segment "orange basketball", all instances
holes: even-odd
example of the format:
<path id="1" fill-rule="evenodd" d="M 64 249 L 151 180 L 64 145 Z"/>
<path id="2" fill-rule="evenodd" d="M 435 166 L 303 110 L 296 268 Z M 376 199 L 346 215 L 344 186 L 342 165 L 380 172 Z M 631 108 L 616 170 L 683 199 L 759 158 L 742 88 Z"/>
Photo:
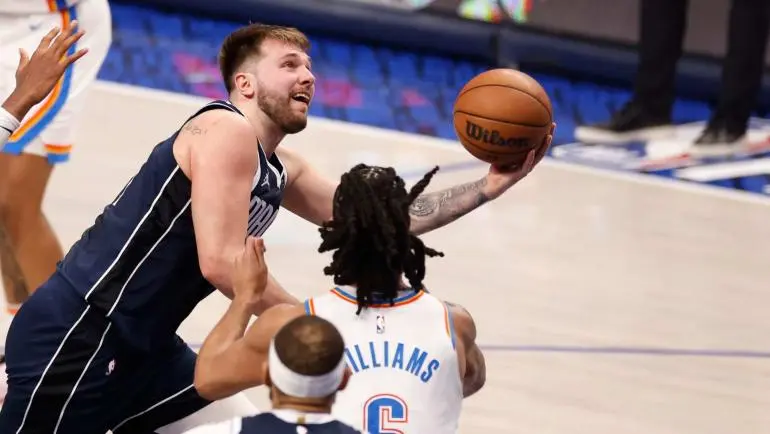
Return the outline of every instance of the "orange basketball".
<path id="1" fill-rule="evenodd" d="M 510 69 L 493 69 L 477 75 L 462 88 L 455 102 L 453 112 L 453 125 L 462 145 L 474 156 L 482 161 L 501 166 L 520 165 L 524 162 L 529 151 L 541 145 L 550 130 L 553 119 L 551 102 L 545 91 L 537 81 L 525 73 Z"/>

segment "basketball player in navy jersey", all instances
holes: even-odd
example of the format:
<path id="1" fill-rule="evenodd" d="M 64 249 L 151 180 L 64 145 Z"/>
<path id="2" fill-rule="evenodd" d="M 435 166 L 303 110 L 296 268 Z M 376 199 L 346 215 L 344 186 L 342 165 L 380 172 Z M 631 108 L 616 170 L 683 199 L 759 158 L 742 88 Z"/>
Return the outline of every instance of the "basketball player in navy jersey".
<path id="1" fill-rule="evenodd" d="M 258 415 L 197 427 L 186 434 L 299 434 L 356 434 L 357 430 L 336 420 L 331 413 L 337 391 L 346 388 L 350 372 L 344 359 L 345 345 L 339 331 L 329 322 L 319 317 L 303 316 L 288 322 L 270 340 L 267 361 L 261 366 L 249 367 L 250 370 L 259 370 L 263 374 L 270 391 L 272 410 Z"/>
<path id="2" fill-rule="evenodd" d="M 229 100 L 208 103 L 151 152 L 144 164 L 71 248 L 54 273 L 23 306 L 11 325 L 6 343 L 9 391 L 0 414 L 0 432 L 55 432 L 62 434 L 149 432 L 188 416 L 212 402 L 198 394 L 193 382 L 196 356 L 174 332 L 199 302 L 216 289 L 232 298 L 232 258 L 243 250 L 245 235 L 262 235 L 273 222 L 280 206 L 318 225 L 331 218 L 335 184 L 323 178 L 297 154 L 277 148 L 284 136 L 304 130 L 315 83 L 308 54 L 310 44 L 304 34 L 291 28 L 253 24 L 231 32 L 222 45 L 219 61 Z M 511 171 L 492 167 L 488 175 L 479 180 L 417 198 L 411 212 L 411 230 L 419 234 L 441 227 L 500 195 L 530 172 L 550 144 L 550 134 L 537 153 L 531 152 L 525 164 Z M 249 312 L 259 314 L 276 303 L 299 304 L 269 276 L 265 293 Z"/>
<path id="3" fill-rule="evenodd" d="M 321 318 L 305 316 L 294 319 L 281 328 L 270 343 L 268 361 L 265 370 L 266 384 L 270 389 L 273 411 L 242 419 L 240 434 L 260 434 L 264 433 L 285 434 L 354 434 L 358 431 L 334 419 L 330 414 L 336 392 L 345 388 L 350 374 L 344 359 L 344 341 L 338 330 L 329 322 Z"/>

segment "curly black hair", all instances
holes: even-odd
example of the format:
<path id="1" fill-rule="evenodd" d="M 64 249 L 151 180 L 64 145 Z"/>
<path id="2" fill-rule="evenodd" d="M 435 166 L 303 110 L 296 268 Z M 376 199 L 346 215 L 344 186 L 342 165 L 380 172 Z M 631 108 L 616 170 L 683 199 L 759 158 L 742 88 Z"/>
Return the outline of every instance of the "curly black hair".
<path id="1" fill-rule="evenodd" d="M 364 308 L 385 300 L 392 304 L 401 286 L 401 276 L 404 275 L 413 289 L 422 291 L 422 282 L 425 276 L 425 257 L 443 256 L 443 254 L 426 246 L 419 238 L 411 233 L 409 208 L 412 203 L 424 190 L 437 171 L 438 166 L 431 170 L 407 192 L 404 182 L 392 167 L 382 167 L 359 164 L 343 175 L 334 197 L 332 220 L 324 223 L 320 229 L 322 240 L 318 252 L 334 251 L 332 263 L 323 269 L 326 275 L 334 276 L 334 282 L 339 285 L 355 285 L 357 289 L 358 314 Z"/>

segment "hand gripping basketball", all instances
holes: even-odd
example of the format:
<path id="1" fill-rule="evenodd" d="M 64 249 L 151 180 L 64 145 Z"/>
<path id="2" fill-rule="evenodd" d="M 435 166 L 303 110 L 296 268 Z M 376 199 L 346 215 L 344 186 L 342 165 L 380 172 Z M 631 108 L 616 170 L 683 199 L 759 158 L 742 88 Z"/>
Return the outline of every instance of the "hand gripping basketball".
<path id="1" fill-rule="evenodd" d="M 552 142 L 556 124 L 552 123 L 550 130 L 538 147 L 529 151 L 522 165 L 504 166 L 490 165 L 489 173 L 486 175 L 487 183 L 485 189 L 485 193 L 489 199 L 495 199 L 530 173 L 533 169 L 545 156 Z"/>
<path id="2" fill-rule="evenodd" d="M 537 80 L 520 71 L 502 68 L 483 72 L 472 79 L 460 90 L 455 102 L 453 112 L 453 122 L 456 133 L 461 143 L 470 154 L 483 161 L 499 166 L 523 166 L 530 151 L 541 148 L 548 135 L 553 133 L 553 109 L 547 93 Z M 535 157 L 535 164 L 540 160 Z"/>

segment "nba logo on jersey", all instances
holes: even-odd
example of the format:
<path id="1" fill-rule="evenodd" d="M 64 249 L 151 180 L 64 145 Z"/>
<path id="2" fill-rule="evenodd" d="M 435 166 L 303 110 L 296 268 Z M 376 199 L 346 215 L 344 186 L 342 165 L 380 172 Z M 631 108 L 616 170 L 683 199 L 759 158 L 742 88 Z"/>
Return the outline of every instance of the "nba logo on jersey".
<path id="1" fill-rule="evenodd" d="M 376 322 L 376 330 L 377 334 L 383 334 L 385 331 L 385 317 L 381 315 L 377 315 Z"/>

